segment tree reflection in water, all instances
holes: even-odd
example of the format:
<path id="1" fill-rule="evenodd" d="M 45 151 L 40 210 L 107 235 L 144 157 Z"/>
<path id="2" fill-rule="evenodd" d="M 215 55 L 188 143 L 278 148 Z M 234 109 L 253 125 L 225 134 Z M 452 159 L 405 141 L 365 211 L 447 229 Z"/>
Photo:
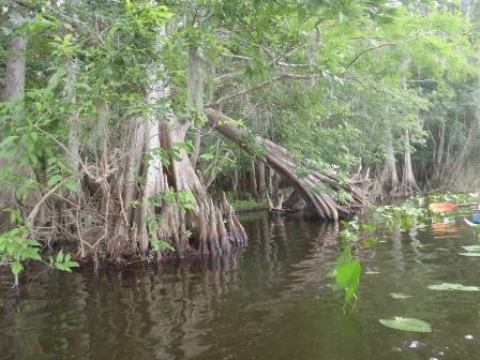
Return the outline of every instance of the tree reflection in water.
<path id="1" fill-rule="evenodd" d="M 280 217 L 271 219 L 262 216 L 245 224 L 251 241 L 244 253 L 237 251 L 219 258 L 191 259 L 124 270 L 103 270 L 97 275 L 89 271 L 79 272 L 73 274 L 45 273 L 20 289 L 18 295 L 5 288 L 8 297 L 0 304 L 2 337 L 0 348 L 3 354 L 14 354 L 19 358 L 46 358 L 54 354 L 57 359 L 73 355 L 78 358 L 127 359 L 141 358 L 162 359 L 194 358 L 202 354 L 218 340 L 229 346 L 225 332 L 233 332 L 240 322 L 229 318 L 239 316 L 246 318 L 242 334 L 248 334 L 250 326 L 254 332 L 257 321 L 271 322 L 289 302 L 285 301 L 300 296 L 305 287 L 317 287 L 330 269 L 338 249 L 337 226 L 325 224 L 320 226 L 298 220 L 286 220 Z"/>

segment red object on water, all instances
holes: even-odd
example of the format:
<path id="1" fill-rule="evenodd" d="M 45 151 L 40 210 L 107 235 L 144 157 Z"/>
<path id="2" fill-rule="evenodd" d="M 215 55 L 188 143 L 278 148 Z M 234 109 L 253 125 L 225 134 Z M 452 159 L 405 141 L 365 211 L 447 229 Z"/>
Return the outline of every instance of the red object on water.
<path id="1" fill-rule="evenodd" d="M 458 205 L 454 203 L 450 202 L 445 202 L 443 203 L 430 203 L 428 207 L 430 211 L 435 212 L 447 212 L 456 210 L 458 207 Z"/>
<path id="2" fill-rule="evenodd" d="M 450 238 L 457 237 L 460 231 L 460 228 L 454 224 L 450 223 L 432 223 L 431 227 L 435 238 Z"/>

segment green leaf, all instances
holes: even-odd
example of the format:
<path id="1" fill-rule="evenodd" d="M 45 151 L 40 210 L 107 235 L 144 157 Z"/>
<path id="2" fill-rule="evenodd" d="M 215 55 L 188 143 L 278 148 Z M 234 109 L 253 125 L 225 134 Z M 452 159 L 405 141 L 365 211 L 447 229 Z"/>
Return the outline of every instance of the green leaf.
<path id="1" fill-rule="evenodd" d="M 356 293 L 358 289 L 360 281 L 361 267 L 360 263 L 357 259 L 352 261 L 338 264 L 336 268 L 336 282 L 340 287 L 345 289 L 345 298 L 348 303 L 352 302 L 356 297 Z"/>
<path id="2" fill-rule="evenodd" d="M 53 175 L 48 181 L 47 183 L 48 187 L 51 187 L 57 184 L 62 180 L 62 176 L 57 174 L 58 175 Z"/>
<path id="3" fill-rule="evenodd" d="M 412 296 L 407 294 L 401 293 L 390 293 L 390 296 L 394 299 L 400 300 L 404 300 L 412 297 Z"/>
<path id="4" fill-rule="evenodd" d="M 7 136 L 0 144 L 0 148 L 8 145 L 12 143 L 18 139 L 20 137 L 18 136 Z"/>
<path id="5" fill-rule="evenodd" d="M 361 230 L 367 232 L 371 232 L 375 231 L 377 227 L 376 226 L 375 224 L 371 224 L 367 223 L 368 224 L 361 224 Z"/>
<path id="6" fill-rule="evenodd" d="M 152 248 L 154 252 L 165 251 L 163 250 L 175 251 L 175 248 L 166 240 L 160 239 L 156 239 L 151 241 Z"/>
<path id="7" fill-rule="evenodd" d="M 461 255 L 471 257 L 480 257 L 480 252 L 470 252 L 466 253 L 458 253 Z"/>
<path id="8" fill-rule="evenodd" d="M 57 254 L 56 258 L 56 262 L 58 263 L 62 262 L 64 257 L 63 254 L 63 250 L 60 250 Z"/>
<path id="9" fill-rule="evenodd" d="M 480 245 L 472 245 L 468 246 L 462 246 L 463 249 L 469 252 L 480 252 Z"/>
<path id="10" fill-rule="evenodd" d="M 480 287 L 474 286 L 465 286 L 461 284 L 451 283 L 443 283 L 441 284 L 431 285 L 427 287 L 432 290 L 445 291 L 451 291 L 455 290 L 462 291 L 466 291 L 471 292 L 476 291 L 480 291 Z"/>
<path id="11" fill-rule="evenodd" d="M 386 327 L 398 330 L 425 333 L 430 333 L 432 330 L 430 324 L 422 320 L 411 318 L 395 317 L 391 319 L 379 319 L 379 322 Z"/>
<path id="12" fill-rule="evenodd" d="M 206 161 L 209 161 L 214 159 L 214 154 L 208 153 L 204 153 L 206 154 L 202 154 L 201 153 L 200 158 Z"/>
<path id="13" fill-rule="evenodd" d="M 11 264 L 11 269 L 13 273 L 13 274 L 18 275 L 24 268 L 22 264 L 19 262 L 17 261 Z"/>
<path id="14" fill-rule="evenodd" d="M 71 181 L 65 183 L 65 187 L 70 191 L 74 193 L 78 191 L 78 188 L 77 183 L 73 182 L 69 182 Z"/>
<path id="15" fill-rule="evenodd" d="M 79 264 L 75 261 L 71 260 L 71 254 L 69 253 L 64 254 L 62 249 L 60 250 L 56 257 L 55 262 L 53 262 L 53 267 L 57 269 L 62 271 L 71 272 L 71 269 L 75 267 L 79 267 Z M 52 261 L 51 259 L 51 263 L 52 265 Z"/>

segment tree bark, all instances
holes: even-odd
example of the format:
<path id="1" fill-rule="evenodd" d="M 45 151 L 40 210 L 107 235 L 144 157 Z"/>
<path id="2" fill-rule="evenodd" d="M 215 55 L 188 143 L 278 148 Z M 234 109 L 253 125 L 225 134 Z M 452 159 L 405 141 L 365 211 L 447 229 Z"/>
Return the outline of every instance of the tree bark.
<path id="1" fill-rule="evenodd" d="M 188 52 L 188 71 L 187 94 L 187 106 L 195 118 L 197 117 L 199 112 L 203 109 L 204 86 L 203 57 L 200 48 L 194 46 L 190 46 Z M 194 128 L 194 134 L 193 151 L 191 159 L 192 165 L 194 169 L 196 168 L 200 153 L 201 147 L 201 135 L 199 129 Z"/>
<path id="2" fill-rule="evenodd" d="M 0 98 L 3 101 L 17 100 L 22 101 L 24 95 L 26 76 L 26 61 L 27 39 L 22 35 L 18 34 L 14 34 L 9 41 L 9 57 L 7 60 L 5 68 L 5 75 L 3 81 L 3 89 Z M 22 24 L 25 20 L 14 4 L 8 9 L 11 29 L 15 32 L 16 28 Z"/>
<path id="3" fill-rule="evenodd" d="M 302 195 L 305 200 L 313 209 L 315 214 L 322 219 L 335 221 L 342 217 L 347 217 L 351 215 L 352 210 L 367 203 L 365 195 L 358 189 L 348 183 L 342 184 L 337 180 L 335 174 L 316 171 L 309 162 L 296 159 L 285 149 L 268 140 L 252 136 L 235 127 L 232 119 L 219 111 L 212 108 L 206 108 L 205 113 L 211 125 L 224 136 L 235 143 L 248 153 L 256 156 L 260 160 L 266 163 L 278 173 L 285 177 Z M 327 192 L 335 192 L 340 190 L 346 191 L 352 195 L 352 202 L 348 207 L 340 204 Z M 305 175 L 300 177 L 297 173 L 305 168 Z M 256 153 L 255 149 L 260 149 L 261 154 Z"/>
<path id="4" fill-rule="evenodd" d="M 186 152 L 182 149 L 178 155 L 170 158 L 169 183 L 171 189 L 178 193 L 191 193 L 194 197 L 194 205 L 186 209 L 179 209 L 181 218 L 185 220 L 180 225 L 184 227 L 183 238 L 179 238 L 180 243 L 176 244 L 180 256 L 185 256 L 189 251 L 206 255 L 216 256 L 230 252 L 232 246 L 241 247 L 246 245 L 246 233 L 237 218 L 233 209 L 227 202 L 224 196 L 220 204 L 215 204 L 208 194 L 205 187 L 201 182 L 196 173 Z M 170 122 L 162 121 L 160 127 L 162 149 L 174 149 L 176 144 L 183 143 L 189 126 L 189 123 Z M 188 237 L 187 229 L 192 235 Z"/>
<path id="5" fill-rule="evenodd" d="M 404 147 L 405 145 L 404 166 L 403 172 L 402 185 L 403 191 L 405 195 L 411 195 L 419 190 L 414 174 L 412 166 L 411 151 L 409 131 L 406 128 L 405 133 L 405 142 Z"/>
<path id="6" fill-rule="evenodd" d="M 257 183 L 256 166 L 255 161 L 252 157 L 250 164 L 250 173 L 249 171 L 250 177 L 250 192 L 253 196 L 254 198 L 258 198 Z"/>
<path id="7" fill-rule="evenodd" d="M 435 171 L 434 178 L 437 182 L 438 181 L 440 180 L 443 172 L 444 165 L 443 163 L 445 142 L 446 128 L 446 121 L 443 121 L 440 128 L 439 135 L 439 145 L 436 159 L 434 159 L 435 167 Z"/>
<path id="8" fill-rule="evenodd" d="M 265 164 L 262 162 L 257 162 L 258 170 L 258 193 L 259 197 L 263 197 L 265 196 L 267 192 L 266 177 Z"/>
<path id="9" fill-rule="evenodd" d="M 239 175 L 238 164 L 236 164 L 231 178 L 232 184 L 232 188 L 233 194 L 235 198 L 238 198 L 239 190 L 238 192 L 239 182 Z"/>
<path id="10" fill-rule="evenodd" d="M 18 101 L 20 105 L 19 111 L 14 115 L 17 122 L 21 121 L 24 115 L 23 110 L 23 101 L 25 89 L 26 77 L 26 62 L 27 40 L 23 35 L 15 33 L 17 27 L 23 24 L 25 20 L 15 4 L 10 4 L 8 11 L 9 23 L 8 25 L 14 33 L 9 42 L 9 56 L 6 61 L 4 78 L 2 80 L 3 88 L 0 94 L 0 100 L 3 102 Z M 5 212 L 7 209 L 15 207 L 16 203 L 12 189 L 4 184 L 0 186 L 0 230 L 10 226 L 9 218 Z M 0 168 L 5 164 L 6 159 L 0 158 Z M 24 168 L 19 171 L 27 173 L 31 171 Z M 0 128 L 0 142 L 4 135 Z"/>
<path id="11" fill-rule="evenodd" d="M 383 167 L 379 180 L 380 182 L 380 191 L 388 193 L 394 195 L 398 192 L 399 184 L 399 180 L 395 155 L 394 151 L 392 130 L 390 124 L 387 127 L 387 141 L 385 145 L 385 154 L 386 158 Z"/>
<path id="12" fill-rule="evenodd" d="M 76 87 L 78 66 L 76 58 L 73 56 L 69 56 L 65 62 L 65 69 L 67 73 L 64 89 L 64 97 L 69 106 L 69 112 L 67 122 L 69 131 L 68 136 L 68 147 L 69 151 L 66 156 L 75 175 L 78 174 L 80 166 L 80 125 L 77 118 L 76 109 L 76 98 L 77 94 Z M 67 0 L 65 3 L 65 9 L 68 16 L 76 16 L 74 9 L 74 4 L 72 0 Z"/>
<path id="13" fill-rule="evenodd" d="M 76 60 L 72 58 L 66 61 L 65 66 L 67 73 L 64 95 L 66 100 L 70 106 L 67 122 L 69 131 L 68 136 L 68 147 L 69 151 L 66 155 L 74 174 L 77 174 L 80 167 L 80 133 L 79 124 L 77 120 L 75 107 L 76 101 Z"/>

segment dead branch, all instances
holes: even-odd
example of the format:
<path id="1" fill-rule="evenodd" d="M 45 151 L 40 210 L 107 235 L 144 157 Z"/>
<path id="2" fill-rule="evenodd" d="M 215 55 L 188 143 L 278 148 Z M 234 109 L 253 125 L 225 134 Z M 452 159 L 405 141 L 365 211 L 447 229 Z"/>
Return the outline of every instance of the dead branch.
<path id="1" fill-rule="evenodd" d="M 51 188 L 48 192 L 44 194 L 40 200 L 36 203 L 29 215 L 26 221 L 27 227 L 32 228 L 33 227 L 33 223 L 36 217 L 37 216 L 41 206 L 51 195 L 64 185 L 67 181 L 67 179 L 65 179 L 60 182 Z"/>

